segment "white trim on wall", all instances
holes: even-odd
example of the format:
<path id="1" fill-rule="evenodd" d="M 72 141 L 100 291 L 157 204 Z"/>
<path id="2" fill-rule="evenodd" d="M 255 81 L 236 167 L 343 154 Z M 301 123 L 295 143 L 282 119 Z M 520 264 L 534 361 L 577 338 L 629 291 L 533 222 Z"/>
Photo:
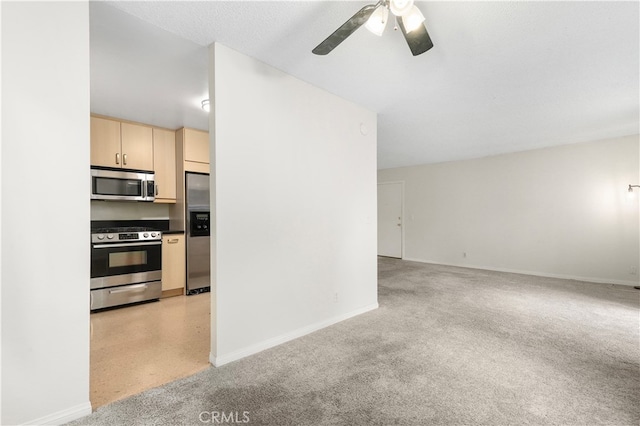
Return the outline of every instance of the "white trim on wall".
<path id="1" fill-rule="evenodd" d="M 216 357 L 210 354 L 210 362 L 216 367 L 218 367 L 243 358 L 249 356 L 312 333 L 319 330 L 356 316 L 376 309 L 380 306 L 376 303 L 350 312 L 332 317 L 324 320 L 263 341 L 246 347 L 220 357 Z"/>
<path id="2" fill-rule="evenodd" d="M 569 275 L 555 274 L 536 271 L 532 271 L 484 266 L 465 264 L 445 263 L 414 258 L 406 258 L 403 260 L 428 264 L 449 266 L 465 268 L 466 269 L 474 269 L 510 273 L 519 274 L 542 277 L 572 280 L 592 283 L 609 284 L 613 284 L 629 286 L 636 286 L 639 284 L 635 281 L 631 281 L 612 279 L 606 279 Z"/>
<path id="3" fill-rule="evenodd" d="M 57 425 L 61 425 L 86 416 L 90 415 L 92 412 L 91 404 L 88 402 L 72 407 L 44 416 L 43 417 L 26 422 L 25 425 L 47 425 L 52 424 Z M 37 401 L 33 402 L 37 404 Z"/>

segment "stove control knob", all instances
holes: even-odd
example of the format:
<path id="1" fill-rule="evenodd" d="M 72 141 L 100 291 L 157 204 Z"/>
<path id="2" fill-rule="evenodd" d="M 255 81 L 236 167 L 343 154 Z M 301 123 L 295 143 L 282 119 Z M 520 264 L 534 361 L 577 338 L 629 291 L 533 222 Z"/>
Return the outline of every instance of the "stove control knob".
<path id="1" fill-rule="evenodd" d="M 114 238 L 114 235 L 113 234 L 109 234 L 108 236 L 107 234 L 107 239 L 111 239 L 110 240 Z"/>
<path id="2" fill-rule="evenodd" d="M 154 232 L 152 232 L 151 235 L 152 238 L 155 238 L 157 234 Z"/>
<path id="3" fill-rule="evenodd" d="M 103 240 L 104 239 L 104 235 L 100 234 L 98 234 L 97 237 L 99 240 Z"/>

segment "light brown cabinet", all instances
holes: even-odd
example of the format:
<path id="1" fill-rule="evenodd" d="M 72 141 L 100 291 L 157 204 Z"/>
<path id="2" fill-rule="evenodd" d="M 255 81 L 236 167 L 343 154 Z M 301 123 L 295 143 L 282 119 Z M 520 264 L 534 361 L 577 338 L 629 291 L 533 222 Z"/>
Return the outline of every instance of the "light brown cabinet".
<path id="1" fill-rule="evenodd" d="M 162 242 L 162 285 L 163 297 L 174 296 L 184 294 L 184 290 L 186 281 L 185 234 L 170 234 L 168 235 L 163 235 Z"/>
<path id="2" fill-rule="evenodd" d="M 185 229 L 185 224 L 185 172 L 210 173 L 210 165 L 209 132 L 186 128 L 181 128 L 175 131 L 176 155 L 176 203 L 169 206 L 169 215 L 171 227 L 175 229 Z"/>
<path id="3" fill-rule="evenodd" d="M 153 128 L 153 163 L 155 175 L 156 193 L 155 202 L 160 203 L 176 203 L 176 153 L 175 132 L 168 130 Z"/>
<path id="4" fill-rule="evenodd" d="M 153 170 L 153 143 L 151 127 L 104 118 L 91 116 L 91 165 L 144 170 Z"/>
<path id="5" fill-rule="evenodd" d="M 153 170 L 153 148 L 152 127 L 122 122 L 121 127 L 122 167 L 126 168 L 144 170 Z"/>
<path id="6" fill-rule="evenodd" d="M 113 167 L 121 167 L 121 147 L 120 122 L 96 117 L 90 117 L 90 145 L 91 165 Z"/>
<path id="7" fill-rule="evenodd" d="M 209 147 L 209 136 L 208 132 L 184 128 L 185 136 L 184 143 L 185 161 L 191 161 L 205 163 L 209 163 L 210 152 Z"/>
<path id="8" fill-rule="evenodd" d="M 184 170 L 188 171 L 204 173 L 210 173 L 210 165 L 209 132 L 186 128 L 181 128 L 176 133 L 176 137 L 183 149 L 184 161 Z"/>

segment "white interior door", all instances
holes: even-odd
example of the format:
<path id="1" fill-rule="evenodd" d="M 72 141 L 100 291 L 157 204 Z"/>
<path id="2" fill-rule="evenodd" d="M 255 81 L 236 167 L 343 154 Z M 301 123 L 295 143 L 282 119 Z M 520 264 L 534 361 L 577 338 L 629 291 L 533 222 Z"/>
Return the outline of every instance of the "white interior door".
<path id="1" fill-rule="evenodd" d="M 378 184 L 378 255 L 389 257 L 402 258 L 402 204 L 403 184 L 399 183 L 384 183 Z"/>

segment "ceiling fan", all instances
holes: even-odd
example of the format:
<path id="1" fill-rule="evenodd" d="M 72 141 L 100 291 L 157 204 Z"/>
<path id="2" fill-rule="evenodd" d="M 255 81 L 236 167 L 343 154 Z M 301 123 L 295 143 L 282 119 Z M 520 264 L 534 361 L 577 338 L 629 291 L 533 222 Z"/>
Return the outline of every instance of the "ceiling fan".
<path id="1" fill-rule="evenodd" d="M 414 4 L 414 0 L 380 0 L 376 3 L 364 6 L 322 42 L 311 51 L 316 55 L 325 55 L 329 53 L 360 27 L 364 24 L 374 34 L 381 36 L 386 26 L 389 16 L 389 10 L 396 18 L 397 25 L 395 29 L 400 28 L 414 57 L 434 47 L 424 24 L 424 16 Z"/>

